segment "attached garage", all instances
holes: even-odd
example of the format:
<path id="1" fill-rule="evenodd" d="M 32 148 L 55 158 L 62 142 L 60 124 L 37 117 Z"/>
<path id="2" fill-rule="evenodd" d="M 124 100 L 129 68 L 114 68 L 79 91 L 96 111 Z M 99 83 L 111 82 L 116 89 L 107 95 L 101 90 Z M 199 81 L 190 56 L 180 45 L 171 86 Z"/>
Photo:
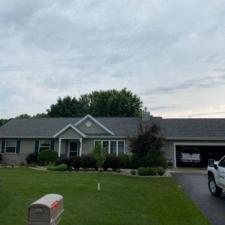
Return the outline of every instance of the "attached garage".
<path id="1" fill-rule="evenodd" d="M 207 167 L 209 159 L 213 159 L 218 160 L 223 156 L 225 155 L 225 143 L 175 143 L 174 145 L 174 149 L 175 165 L 177 167 Z"/>

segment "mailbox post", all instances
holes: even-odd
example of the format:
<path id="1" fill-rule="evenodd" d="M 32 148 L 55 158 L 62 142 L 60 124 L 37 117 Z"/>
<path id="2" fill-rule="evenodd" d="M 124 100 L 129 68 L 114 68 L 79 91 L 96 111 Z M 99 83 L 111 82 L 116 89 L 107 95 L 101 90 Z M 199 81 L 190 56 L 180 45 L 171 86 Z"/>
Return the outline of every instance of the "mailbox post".
<path id="1" fill-rule="evenodd" d="M 63 196 L 56 194 L 47 194 L 33 203 L 32 203 L 28 209 L 28 225 L 58 225 L 60 221 L 62 213 L 63 213 L 64 209 L 64 203 Z"/>

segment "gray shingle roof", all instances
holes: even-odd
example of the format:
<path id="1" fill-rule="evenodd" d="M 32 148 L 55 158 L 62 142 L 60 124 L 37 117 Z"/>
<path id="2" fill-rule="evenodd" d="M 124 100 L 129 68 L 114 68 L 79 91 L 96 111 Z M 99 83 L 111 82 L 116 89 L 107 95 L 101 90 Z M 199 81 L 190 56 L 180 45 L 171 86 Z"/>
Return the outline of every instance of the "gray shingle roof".
<path id="1" fill-rule="evenodd" d="M 163 135 L 167 138 L 177 139 L 188 138 L 199 139 L 204 138 L 213 139 L 225 139 L 225 119 L 164 119 L 152 117 L 151 122 L 146 122 L 145 124 L 155 123 L 159 125 L 162 131 Z M 14 119 L 10 121 L 0 128 L 0 137 L 52 137 L 56 133 L 62 129 L 69 124 L 74 124 L 82 118 L 42 118 L 40 119 Z M 117 136 L 127 136 L 131 137 L 136 135 L 138 133 L 140 118 L 124 117 L 96 117 L 97 120 L 113 132 Z"/>
<path id="2" fill-rule="evenodd" d="M 162 131 L 165 137 L 170 138 L 184 138 L 182 137 L 189 138 L 208 138 L 208 139 L 212 138 L 225 139 L 225 119 L 162 119 L 157 122 L 161 128 Z"/>
<path id="3" fill-rule="evenodd" d="M 69 124 L 74 124 L 82 118 L 76 118 L 49 118 L 27 119 L 14 119 L 10 121 L 0 128 L 0 137 L 51 137 L 59 131 Z M 119 117 L 96 117 L 97 120 L 113 132 L 117 136 L 133 136 L 137 134 L 138 129 L 139 125 L 139 118 Z"/>

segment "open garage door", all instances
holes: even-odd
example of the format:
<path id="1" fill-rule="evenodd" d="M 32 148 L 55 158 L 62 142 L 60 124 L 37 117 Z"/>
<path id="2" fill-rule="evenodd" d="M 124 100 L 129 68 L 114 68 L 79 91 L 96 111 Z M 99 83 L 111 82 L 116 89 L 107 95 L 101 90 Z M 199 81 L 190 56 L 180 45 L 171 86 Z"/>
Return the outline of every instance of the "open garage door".
<path id="1" fill-rule="evenodd" d="M 223 145 L 203 145 L 205 144 L 199 145 L 187 145 L 177 144 L 175 145 L 176 157 L 176 166 L 179 167 L 207 167 L 209 159 L 213 159 L 218 160 L 225 155 L 225 144 Z"/>

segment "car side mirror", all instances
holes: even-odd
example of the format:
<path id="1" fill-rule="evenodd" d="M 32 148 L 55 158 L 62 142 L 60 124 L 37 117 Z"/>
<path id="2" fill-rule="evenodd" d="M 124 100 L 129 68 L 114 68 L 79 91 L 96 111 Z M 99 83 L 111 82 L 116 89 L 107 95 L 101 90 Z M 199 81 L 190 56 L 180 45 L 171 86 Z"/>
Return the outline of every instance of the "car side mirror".
<path id="1" fill-rule="evenodd" d="M 218 169 L 218 166 L 215 162 L 213 165 L 216 170 Z"/>

